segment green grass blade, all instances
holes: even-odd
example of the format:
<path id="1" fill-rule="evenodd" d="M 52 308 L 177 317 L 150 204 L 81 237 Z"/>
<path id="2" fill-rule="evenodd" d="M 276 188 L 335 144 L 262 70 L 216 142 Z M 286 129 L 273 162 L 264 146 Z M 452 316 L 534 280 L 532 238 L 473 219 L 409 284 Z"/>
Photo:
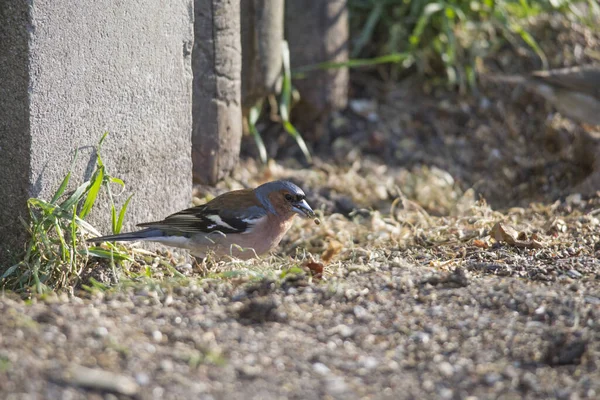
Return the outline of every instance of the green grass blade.
<path id="1" fill-rule="evenodd" d="M 57 191 L 52 198 L 50 202 L 50 203 L 55 204 L 65 191 L 67 187 L 73 170 L 77 159 L 78 151 L 76 148 L 75 152 L 71 166 L 71 167 L 68 173 L 63 180 Z"/>
<path id="2" fill-rule="evenodd" d="M 279 106 L 280 110 L 280 114 L 283 121 L 289 121 L 289 110 L 291 102 L 291 95 L 292 89 L 290 68 L 289 47 L 287 41 L 282 41 L 282 46 L 283 77 L 281 96 Z"/>
<path id="3" fill-rule="evenodd" d="M 100 169 L 101 168 L 105 165 L 104 164 L 101 157 L 101 148 L 104 141 L 108 135 L 108 131 L 106 131 L 101 138 L 98 143 L 96 152 L 97 160 L 97 165 Z"/>
<path id="4" fill-rule="evenodd" d="M 417 47 L 421 41 L 423 34 L 428 23 L 433 14 L 437 13 L 444 9 L 444 4 L 441 2 L 434 3 L 430 3 L 425 6 L 424 10 L 418 21 L 412 34 L 409 39 L 410 44 L 413 49 Z"/>
<path id="5" fill-rule="evenodd" d="M 117 215 L 116 208 L 112 200 L 110 205 L 111 207 L 111 225 L 113 234 L 118 233 L 117 231 L 116 233 L 117 227 Z"/>
<path id="6" fill-rule="evenodd" d="M 518 34 L 525 43 L 537 54 L 541 61 L 543 69 L 549 69 L 549 64 L 547 58 L 543 51 L 540 47 L 537 42 L 530 33 L 525 30 L 521 25 L 516 23 L 511 23 L 510 28 L 514 33 Z"/>
<path id="7" fill-rule="evenodd" d="M 60 208 L 65 209 L 69 209 L 78 204 L 82 200 L 83 196 L 88 189 L 91 182 L 88 181 L 79 186 L 71 195 L 68 199 L 61 203 Z"/>
<path id="8" fill-rule="evenodd" d="M 382 12 L 383 12 L 384 4 L 381 0 L 375 4 L 374 8 L 370 12 L 366 22 L 360 34 L 355 42 L 354 47 L 352 51 L 352 57 L 356 57 L 361 52 L 364 47 L 371 39 L 373 35 L 373 31 L 380 20 Z"/>
<path id="9" fill-rule="evenodd" d="M 266 164 L 268 158 L 266 148 L 263 141 L 261 136 L 257 128 L 256 129 L 256 124 L 260 116 L 262 109 L 262 101 L 259 101 L 255 106 L 250 109 L 248 121 L 249 130 L 253 137 L 258 149 L 260 158 L 263 164 Z"/>
<path id="10" fill-rule="evenodd" d="M 309 151 L 305 142 L 300 134 L 290 121 L 283 121 L 283 125 L 285 130 L 293 137 L 300 148 L 308 163 L 312 163 L 312 157 Z"/>
<path id="11" fill-rule="evenodd" d="M 18 270 L 18 268 L 23 264 L 19 263 L 14 265 L 13 265 L 6 270 L 0 277 L 0 280 L 2 280 L 8 277 Z"/>
<path id="12" fill-rule="evenodd" d="M 292 88 L 290 67 L 289 48 L 287 41 L 283 41 L 282 44 L 283 79 L 281 98 L 279 105 L 280 116 L 282 118 L 284 129 L 295 139 L 308 162 L 312 162 L 312 158 L 304 141 L 301 135 L 291 123 L 289 119 L 291 102 L 291 96 Z"/>
<path id="13" fill-rule="evenodd" d="M 366 59 L 350 59 L 344 62 L 324 62 L 295 68 L 292 72 L 292 78 L 300 78 L 307 72 L 318 70 L 323 70 L 345 68 L 353 68 L 377 65 L 391 63 L 404 63 L 408 61 L 412 62 L 413 56 L 409 53 L 403 52 L 405 53 L 393 53 L 378 57 Z"/>
<path id="14" fill-rule="evenodd" d="M 59 241 L 59 246 L 61 258 L 61 261 L 65 262 L 68 261 L 69 256 L 69 252 L 67 244 L 64 237 L 63 231 L 61 227 L 58 219 L 54 219 L 54 228 L 57 234 L 57 237 Z"/>
<path id="15" fill-rule="evenodd" d="M 116 225 L 113 228 L 113 234 L 117 234 L 121 232 L 122 227 L 127 208 L 131 199 L 133 195 L 133 194 L 128 197 L 120 211 L 119 214 Z"/>
<path id="16" fill-rule="evenodd" d="M 85 201 L 79 214 L 80 218 L 85 218 L 91 210 L 97 198 L 98 194 L 103 182 L 104 174 L 104 167 L 101 166 L 93 175 L 89 191 L 88 192 Z"/>
<path id="17" fill-rule="evenodd" d="M 69 172 L 65 177 L 62 182 L 57 191 L 52 198 L 50 202 L 50 203 L 55 204 L 65 191 L 71 176 L 71 172 Z"/>
<path id="18" fill-rule="evenodd" d="M 123 187 L 125 187 L 125 184 L 123 180 L 122 179 L 110 176 L 108 179 L 109 182 L 118 184 Z"/>
<path id="19" fill-rule="evenodd" d="M 79 254 L 89 256 L 110 260 L 113 259 L 119 261 L 134 261 L 132 257 L 125 253 L 111 250 L 107 250 L 99 247 L 92 247 L 87 249 L 81 250 Z"/>

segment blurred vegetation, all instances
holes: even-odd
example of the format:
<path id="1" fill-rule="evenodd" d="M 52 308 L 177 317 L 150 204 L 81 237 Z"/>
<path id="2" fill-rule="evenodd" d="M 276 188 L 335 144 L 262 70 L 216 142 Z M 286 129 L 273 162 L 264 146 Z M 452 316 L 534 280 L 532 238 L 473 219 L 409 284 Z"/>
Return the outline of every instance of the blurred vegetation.
<path id="1" fill-rule="evenodd" d="M 463 90 L 475 86 L 477 65 L 485 57 L 493 54 L 505 44 L 518 45 L 524 44 L 533 50 L 540 59 L 543 69 L 548 67 L 546 58 L 535 39 L 526 29 L 528 19 L 546 12 L 559 12 L 587 24 L 596 24 L 600 15 L 600 7 L 596 0 L 485 0 L 481 1 L 453 0 L 349 0 L 351 30 L 353 37 L 351 60 L 349 66 L 361 59 L 378 58 L 389 64 L 391 58 L 395 58 L 385 71 L 389 79 L 396 80 L 407 67 L 416 67 L 419 72 L 432 79 L 458 86 Z"/>

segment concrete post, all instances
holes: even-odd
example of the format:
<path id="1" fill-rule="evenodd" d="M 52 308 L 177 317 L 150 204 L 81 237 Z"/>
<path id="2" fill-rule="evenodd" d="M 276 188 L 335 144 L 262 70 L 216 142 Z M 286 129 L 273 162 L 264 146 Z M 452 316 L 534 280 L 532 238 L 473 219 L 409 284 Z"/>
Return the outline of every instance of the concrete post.
<path id="1" fill-rule="evenodd" d="M 95 158 L 94 147 L 105 130 L 111 132 L 104 146 L 103 156 L 109 172 L 125 180 L 127 193 L 134 193 L 123 229 L 131 229 L 136 223 L 161 218 L 188 205 L 191 198 L 191 52 L 193 37 L 193 0 L 119 0 L 71 1 L 37 0 L 33 2 L 0 0 L 0 201 L 0 258 L 7 262 L 23 247 L 24 231 L 18 219 L 27 216 L 26 201 L 31 196 L 49 199 L 68 171 L 75 149 L 79 147 L 79 159 L 72 178 L 74 186 L 90 176 Z M 110 212 L 99 203 L 89 219 L 104 233 L 110 233 Z"/>

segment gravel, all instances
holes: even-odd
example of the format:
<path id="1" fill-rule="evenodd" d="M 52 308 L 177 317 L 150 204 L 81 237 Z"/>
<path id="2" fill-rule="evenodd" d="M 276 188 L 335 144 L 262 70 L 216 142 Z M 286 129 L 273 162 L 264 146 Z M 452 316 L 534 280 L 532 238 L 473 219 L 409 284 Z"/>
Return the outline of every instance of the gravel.
<path id="1" fill-rule="evenodd" d="M 576 280 L 568 276 L 549 282 L 473 273 L 459 269 L 451 273 L 403 260 L 396 254 L 375 261 L 378 267 L 367 272 L 356 272 L 356 268 L 341 269 L 336 276 L 316 283 L 303 275 L 293 275 L 280 280 L 264 279 L 257 282 L 207 280 L 180 285 L 130 288 L 122 292 L 108 292 L 84 297 L 50 296 L 29 303 L 6 296 L 1 298 L 0 394 L 5 398 L 111 398 L 166 398 L 173 399 L 390 398 L 596 398 L 600 395 L 599 271 Z"/>

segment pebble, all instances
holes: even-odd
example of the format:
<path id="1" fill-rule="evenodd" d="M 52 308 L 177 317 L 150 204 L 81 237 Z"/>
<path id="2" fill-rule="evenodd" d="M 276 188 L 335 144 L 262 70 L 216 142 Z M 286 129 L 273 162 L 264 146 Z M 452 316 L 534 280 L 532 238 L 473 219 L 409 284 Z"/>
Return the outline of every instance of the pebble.
<path id="1" fill-rule="evenodd" d="M 100 326 L 101 327 L 97 327 L 94 331 L 94 335 L 98 337 L 104 337 L 108 335 L 108 330 L 106 327 Z"/>
<path id="2" fill-rule="evenodd" d="M 160 363 L 160 369 L 166 372 L 171 372 L 172 370 L 173 372 L 174 366 L 173 362 L 169 359 L 162 359 Z"/>
<path id="3" fill-rule="evenodd" d="M 439 393 L 440 397 L 444 399 L 449 399 L 453 398 L 453 390 L 452 390 L 448 388 L 444 388 L 439 391 Z"/>
<path id="4" fill-rule="evenodd" d="M 428 343 L 430 339 L 430 335 L 424 332 L 415 332 L 411 337 L 414 341 L 426 344 Z"/>
<path id="5" fill-rule="evenodd" d="M 331 377 L 326 380 L 325 390 L 328 394 L 333 395 L 340 395 L 344 394 L 349 391 L 348 385 L 342 377 L 336 377 Z"/>
<path id="6" fill-rule="evenodd" d="M 141 386 L 144 386 L 149 384 L 150 383 L 150 379 L 149 375 L 143 372 L 138 372 L 140 373 L 135 374 L 135 379 L 137 383 Z"/>
<path id="7" fill-rule="evenodd" d="M 365 308 L 359 305 L 356 305 L 353 310 L 354 314 L 359 321 L 366 322 L 372 319 L 374 319 L 373 318 L 372 314 L 368 312 Z"/>
<path id="8" fill-rule="evenodd" d="M 438 364 L 438 369 L 443 376 L 448 377 L 446 378 L 451 377 L 454 373 L 454 367 L 448 362 L 442 362 Z"/>
<path id="9" fill-rule="evenodd" d="M 574 279 L 578 279 L 582 277 L 582 274 L 579 272 L 573 269 L 572 269 L 567 272 L 567 274 L 568 276 Z"/>
<path id="10" fill-rule="evenodd" d="M 359 364 L 363 367 L 369 370 L 375 369 L 379 364 L 379 362 L 377 358 L 371 356 L 367 356 L 365 357 L 360 357 L 359 360 Z"/>
<path id="11" fill-rule="evenodd" d="M 354 335 L 354 329 L 346 325 L 342 324 L 337 326 L 334 329 L 335 333 L 337 333 L 343 338 L 349 338 Z"/>
<path id="12" fill-rule="evenodd" d="M 156 330 L 152 332 L 152 337 L 155 342 L 161 342 L 161 341 L 163 337 L 162 333 L 158 330 Z"/>
<path id="13" fill-rule="evenodd" d="M 331 372 L 329 368 L 324 364 L 319 362 L 313 364 L 313 368 L 314 372 L 318 374 L 323 376 L 327 375 Z"/>

